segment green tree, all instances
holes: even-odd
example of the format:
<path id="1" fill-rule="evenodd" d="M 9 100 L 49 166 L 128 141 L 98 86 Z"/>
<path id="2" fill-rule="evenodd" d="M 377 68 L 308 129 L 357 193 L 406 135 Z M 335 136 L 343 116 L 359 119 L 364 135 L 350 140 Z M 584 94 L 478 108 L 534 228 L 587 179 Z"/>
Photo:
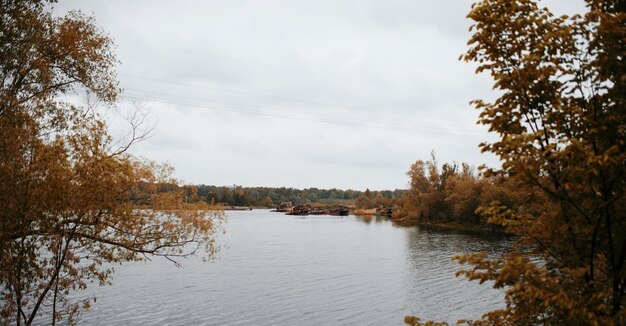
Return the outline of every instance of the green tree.
<path id="1" fill-rule="evenodd" d="M 195 194 L 181 189 L 174 191 L 160 191 L 161 186 L 174 184 L 170 167 L 139 160 L 127 154 L 126 150 L 137 138 L 122 147 L 115 147 L 97 108 L 77 106 L 64 101 L 70 94 L 89 93 L 105 104 L 114 104 L 119 91 L 114 78 L 115 57 L 111 51 L 112 43 L 95 25 L 93 20 L 77 12 L 56 19 L 50 11 L 51 2 L 32 0 L 0 0 L 0 169 L 0 324 L 30 325 L 44 310 L 51 315 L 51 324 L 65 317 L 71 321 L 82 308 L 88 308 L 91 301 L 71 299 L 67 294 L 84 289 L 91 283 L 106 284 L 112 271 L 110 263 L 144 259 L 148 255 L 164 256 L 172 261 L 193 254 L 199 247 L 211 254 L 218 219 L 208 216 L 206 205 L 186 203 L 185 196 Z"/>
<path id="2" fill-rule="evenodd" d="M 501 175 L 547 198 L 540 210 L 511 210 L 496 204 L 481 211 L 492 221 L 519 235 L 520 243 L 532 248 L 532 253 L 514 252 L 492 260 L 484 254 L 462 256 L 458 260 L 474 267 L 461 273 L 474 280 L 495 281 L 495 287 L 506 288 L 506 307 L 485 314 L 479 324 L 546 325 L 626 325 L 625 297 L 626 283 L 626 88 L 626 0 L 586 0 L 587 11 L 584 16 L 556 17 L 532 0 L 484 0 L 474 5 L 468 17 L 475 21 L 469 50 L 463 59 L 478 63 L 478 72 L 490 72 L 501 95 L 494 102 L 474 101 L 475 106 L 481 111 L 480 121 L 500 136 L 497 141 L 481 145 L 484 150 L 498 155 L 503 162 L 501 170 L 487 171 L 493 175 Z M 407 318 L 408 323 L 421 324 L 417 319 Z"/>

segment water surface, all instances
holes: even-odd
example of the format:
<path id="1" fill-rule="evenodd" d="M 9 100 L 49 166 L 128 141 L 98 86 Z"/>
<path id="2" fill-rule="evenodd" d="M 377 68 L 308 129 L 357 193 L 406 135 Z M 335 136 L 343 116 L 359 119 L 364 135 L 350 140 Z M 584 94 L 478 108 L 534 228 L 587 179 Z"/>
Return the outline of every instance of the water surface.
<path id="1" fill-rule="evenodd" d="M 396 325 L 402 325 L 404 316 L 408 314 L 440 320 L 454 321 L 464 318 L 476 318 L 486 311 L 502 306 L 503 294 L 486 284 L 481 285 L 453 276 L 459 265 L 451 261 L 451 256 L 471 252 L 485 251 L 496 253 L 509 247 L 509 240 L 481 236 L 394 226 L 390 221 L 373 217 L 289 216 L 264 210 L 230 212 L 225 234 L 219 236 L 219 242 L 223 247 L 213 262 L 203 262 L 196 257 L 183 261 L 183 268 L 178 268 L 163 259 L 124 265 L 116 268 L 112 286 L 92 286 L 90 290 L 98 299 L 91 309 L 80 317 L 80 324 L 107 325 Z"/>

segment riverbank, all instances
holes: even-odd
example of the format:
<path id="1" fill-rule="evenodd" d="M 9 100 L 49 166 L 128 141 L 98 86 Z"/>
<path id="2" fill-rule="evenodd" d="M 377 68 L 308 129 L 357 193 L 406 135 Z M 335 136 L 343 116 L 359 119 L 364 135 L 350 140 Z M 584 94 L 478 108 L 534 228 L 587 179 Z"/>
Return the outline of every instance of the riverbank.
<path id="1" fill-rule="evenodd" d="M 223 206 L 222 209 L 226 211 L 248 211 L 253 209 L 253 207 L 245 206 Z"/>
<path id="2" fill-rule="evenodd" d="M 398 225 L 410 227 L 411 226 L 417 226 L 428 229 L 446 231 L 456 231 L 469 233 L 482 234 L 494 235 L 513 236 L 510 234 L 506 233 L 502 227 L 496 225 L 486 224 L 482 224 L 478 225 L 474 224 L 465 224 L 457 222 L 433 223 L 435 222 L 413 220 L 401 219 L 395 219 L 394 222 Z"/>
<path id="3" fill-rule="evenodd" d="M 364 215 L 362 216 L 376 215 L 377 212 L 376 208 L 371 208 L 373 209 L 355 209 L 353 212 L 354 215 Z"/>

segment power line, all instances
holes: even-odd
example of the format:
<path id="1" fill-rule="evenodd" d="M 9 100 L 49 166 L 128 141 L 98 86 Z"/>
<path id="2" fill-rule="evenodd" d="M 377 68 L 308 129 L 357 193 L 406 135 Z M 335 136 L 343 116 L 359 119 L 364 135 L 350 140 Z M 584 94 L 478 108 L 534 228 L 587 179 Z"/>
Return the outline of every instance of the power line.
<path id="1" fill-rule="evenodd" d="M 150 43 L 142 41 L 118 38 L 117 40 L 135 47 L 149 47 L 163 49 L 173 52 L 186 53 L 198 56 L 211 57 L 222 60 L 231 61 L 252 65 L 257 65 L 272 68 L 276 70 L 290 70 L 296 72 L 303 72 L 319 74 L 320 73 L 328 75 L 331 73 L 323 69 L 316 69 L 314 70 L 297 67 L 282 65 L 278 65 L 260 61 L 245 58 L 212 53 L 210 52 L 193 50 L 181 48 L 174 48 L 163 45 Z M 349 79 L 374 84 L 398 87 L 396 84 L 391 84 L 387 81 L 364 79 L 363 77 L 344 73 L 339 74 Z M 399 76 L 413 77 L 415 74 L 405 74 Z M 336 77 L 336 71 L 334 71 L 331 77 Z"/>
<path id="2" fill-rule="evenodd" d="M 126 74 L 118 74 L 121 76 L 129 78 L 144 80 L 161 83 L 191 87 L 198 88 L 206 90 L 212 90 L 222 92 L 238 94 L 245 95 L 249 95 L 265 97 L 297 102 L 316 104 L 331 105 L 323 102 L 311 100 L 299 99 L 288 97 L 280 96 L 269 94 L 236 90 L 220 88 L 197 84 L 180 82 L 168 80 L 146 77 L 132 75 Z"/>
<path id="3" fill-rule="evenodd" d="M 264 107 L 253 105 L 232 102 L 222 101 L 211 101 L 210 104 L 224 105 L 231 106 L 256 109 L 262 110 L 266 112 L 275 112 L 279 114 L 293 114 L 293 113 L 317 117 L 323 116 L 322 117 L 330 119 L 343 119 L 340 117 L 316 113 L 300 112 L 288 112 L 272 110 Z M 174 98 L 174 100 L 181 99 L 187 99 L 204 101 L 206 100 L 196 97 L 184 96 L 144 90 L 129 88 L 125 89 L 140 93 L 141 96 L 160 95 L 158 96 L 165 97 Z M 389 124 L 376 120 L 372 120 L 360 118 L 349 118 L 349 121 L 354 121 L 378 124 Z M 398 125 L 405 126 L 411 128 L 415 128 L 415 125 L 411 124 L 399 123 L 394 123 L 394 125 Z"/>
<path id="4" fill-rule="evenodd" d="M 217 111 L 230 112 L 252 115 L 302 121 L 311 122 L 311 121 L 337 125 L 387 130 L 401 132 L 423 133 L 428 132 L 424 130 L 441 132 L 458 135 L 472 135 L 483 136 L 479 133 L 465 132 L 457 131 L 429 126 L 417 126 L 403 125 L 388 123 L 379 123 L 383 126 L 375 126 L 359 123 L 364 121 L 343 120 L 331 119 L 310 119 L 295 116 L 283 113 L 272 113 L 246 110 L 229 107 L 223 107 L 212 105 L 192 103 L 180 101 L 163 99 L 157 99 L 139 96 L 127 95 L 122 95 L 123 98 L 148 101 L 156 101 L 169 104 L 213 110 Z M 409 129 L 398 127 L 411 127 Z"/>
<path id="5" fill-rule="evenodd" d="M 228 89 L 196 84 L 154 78 L 138 76 L 126 74 L 118 74 L 124 77 L 155 82 L 197 88 L 205 90 L 210 90 L 228 93 L 239 94 L 249 96 L 257 96 L 289 101 L 296 103 L 304 103 L 334 107 L 338 106 L 346 108 L 358 110 L 366 108 L 364 107 L 358 107 L 346 105 L 344 104 L 330 103 L 319 101 L 289 97 L 279 96 L 271 94 L 262 93 Z M 454 117 L 446 117 L 446 119 L 465 120 Z M 391 110 L 391 112 L 400 113 L 404 113 L 399 111 Z M 365 109 L 376 109 L 371 107 Z"/>

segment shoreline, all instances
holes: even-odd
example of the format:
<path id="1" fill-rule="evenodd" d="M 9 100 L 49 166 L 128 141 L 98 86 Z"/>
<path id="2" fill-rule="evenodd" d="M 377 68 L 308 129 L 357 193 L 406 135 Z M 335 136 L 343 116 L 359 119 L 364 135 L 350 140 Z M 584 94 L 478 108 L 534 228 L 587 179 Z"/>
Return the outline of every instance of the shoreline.
<path id="1" fill-rule="evenodd" d="M 469 233 L 502 236 L 514 236 L 513 234 L 507 233 L 503 228 L 493 225 L 474 225 L 455 222 L 439 223 L 411 220 L 393 219 L 394 223 L 401 226 L 406 227 L 416 226 L 434 230 L 445 231 L 455 231 Z"/>
<path id="2" fill-rule="evenodd" d="M 493 225 L 479 225 L 465 224 L 457 222 L 435 223 L 431 222 L 406 219 L 401 218 L 397 219 L 390 218 L 388 219 L 398 226 L 405 227 L 410 227 L 417 226 L 422 228 L 440 231 L 451 231 L 476 234 L 499 236 L 515 237 L 515 235 L 506 232 L 503 228 Z M 227 211 L 240 211 L 263 210 L 271 210 L 271 208 L 264 207 L 244 206 L 229 206 L 225 207 L 221 207 L 222 210 Z M 357 214 L 358 209 L 350 212 L 350 215 L 355 216 L 378 216 L 375 214 Z"/>

